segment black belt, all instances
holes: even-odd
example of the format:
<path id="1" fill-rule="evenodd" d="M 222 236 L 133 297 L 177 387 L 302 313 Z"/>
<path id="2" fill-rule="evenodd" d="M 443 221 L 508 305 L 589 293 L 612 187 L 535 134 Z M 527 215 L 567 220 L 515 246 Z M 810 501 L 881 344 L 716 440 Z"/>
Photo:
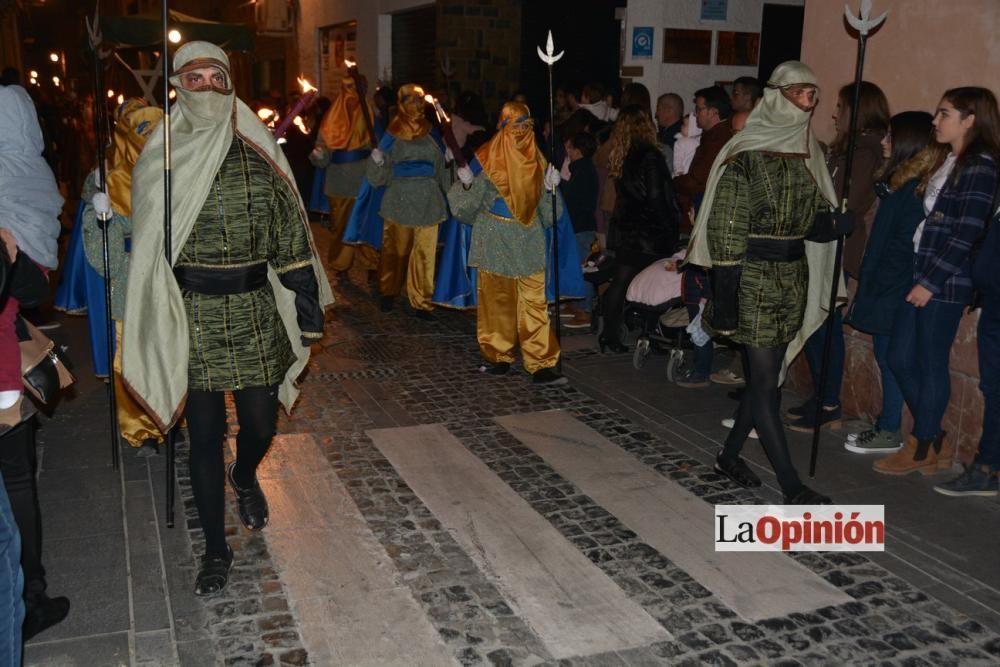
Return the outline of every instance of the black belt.
<path id="1" fill-rule="evenodd" d="M 208 267 L 188 265 L 179 265 L 174 267 L 174 275 L 181 290 L 207 295 L 231 295 L 251 292 L 263 288 L 268 283 L 267 262 L 262 262 L 251 266 L 233 267 Z"/>
<path id="2" fill-rule="evenodd" d="M 785 239 L 755 238 L 751 237 L 747 239 L 746 259 L 751 260 L 781 262 L 789 262 L 798 260 L 805 256 L 804 239 Z"/>

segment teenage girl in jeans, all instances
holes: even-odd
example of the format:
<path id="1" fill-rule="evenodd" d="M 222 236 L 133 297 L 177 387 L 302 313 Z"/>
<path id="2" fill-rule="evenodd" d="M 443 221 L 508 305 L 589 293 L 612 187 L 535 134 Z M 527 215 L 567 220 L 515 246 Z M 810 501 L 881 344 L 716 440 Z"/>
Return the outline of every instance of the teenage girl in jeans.
<path id="1" fill-rule="evenodd" d="M 929 474 L 951 466 L 955 443 L 948 441 L 940 425 L 950 396 L 949 354 L 963 311 L 971 300 L 973 290 L 970 255 L 973 244 L 982 236 L 984 226 L 991 213 L 991 205 L 998 178 L 996 159 L 1000 154 L 1000 117 L 995 96 L 988 90 L 972 86 L 946 90 L 934 116 L 935 138 L 943 147 L 924 185 L 924 209 L 927 216 L 914 233 L 914 283 L 898 313 L 893 328 L 889 364 L 897 378 L 915 423 L 901 450 L 874 463 L 876 473 L 900 475 L 916 471 Z"/>
<path id="2" fill-rule="evenodd" d="M 918 187 L 935 160 L 936 150 L 927 148 L 933 131 L 931 114 L 921 111 L 908 111 L 892 116 L 890 130 L 882 140 L 883 155 L 888 160 L 874 189 L 881 199 L 858 275 L 858 287 L 849 312 L 849 322 L 854 328 L 872 334 L 874 355 L 880 372 L 882 395 L 881 413 L 871 429 L 848 436 L 845 446 L 848 451 L 864 454 L 889 454 L 902 448 L 901 425 L 903 397 L 899 384 L 888 363 L 889 350 L 895 345 L 891 334 L 896 316 L 913 284 L 913 238 L 917 225 L 924 219 L 923 194 Z"/>

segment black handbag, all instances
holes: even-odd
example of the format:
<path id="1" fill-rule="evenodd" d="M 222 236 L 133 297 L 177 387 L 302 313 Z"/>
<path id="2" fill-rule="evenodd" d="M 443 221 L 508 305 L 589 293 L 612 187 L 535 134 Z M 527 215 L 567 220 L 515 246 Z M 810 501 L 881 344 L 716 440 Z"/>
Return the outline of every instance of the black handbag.
<path id="1" fill-rule="evenodd" d="M 43 403 L 48 403 L 55 399 L 60 390 L 65 388 L 75 382 L 75 378 L 69 370 L 52 340 L 26 320 L 18 316 L 17 324 L 24 386 L 36 399 Z M 23 329 L 25 336 L 20 335 Z"/>

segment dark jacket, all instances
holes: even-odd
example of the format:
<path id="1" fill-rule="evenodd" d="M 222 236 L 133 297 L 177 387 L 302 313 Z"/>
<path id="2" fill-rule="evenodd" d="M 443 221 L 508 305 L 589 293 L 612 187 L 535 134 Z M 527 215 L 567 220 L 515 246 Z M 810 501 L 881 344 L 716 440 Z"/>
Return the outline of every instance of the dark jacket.
<path id="1" fill-rule="evenodd" d="M 574 232 L 591 232 L 596 230 L 596 224 L 595 213 L 599 187 L 597 172 L 591 158 L 582 158 L 569 164 L 569 168 L 571 175 L 570 181 L 561 181 L 560 189 L 571 219 Z"/>
<path id="2" fill-rule="evenodd" d="M 874 187 L 876 173 L 883 161 L 881 143 L 882 136 L 874 132 L 866 132 L 858 135 L 855 152 L 852 162 L 851 183 L 847 205 L 856 215 L 859 222 L 845 241 L 843 253 L 843 268 L 853 276 L 858 276 L 867 241 L 867 227 L 862 222 L 875 201 L 876 197 Z M 832 154 L 827 160 L 836 193 L 840 196 L 842 191 L 846 160 L 846 154 Z"/>
<path id="3" fill-rule="evenodd" d="M 891 333 L 896 314 L 913 285 L 912 270 L 914 254 L 912 237 L 917 226 L 924 216 L 922 198 L 915 192 L 920 181 L 913 179 L 885 196 L 880 203 L 867 243 L 867 248 L 858 273 L 858 289 L 851 306 L 849 321 L 856 328 L 869 333 L 886 335 Z"/>
<path id="4" fill-rule="evenodd" d="M 668 127 L 658 127 L 657 134 L 658 142 L 672 149 L 676 140 L 676 134 L 681 131 L 683 125 L 684 119 L 683 117 Z"/>
<path id="5" fill-rule="evenodd" d="M 972 268 L 972 277 L 976 288 L 986 296 L 995 299 L 1000 296 L 1000 210 L 994 214 L 986 235 L 978 249 Z"/>
<path id="6" fill-rule="evenodd" d="M 973 245 L 982 235 L 986 220 L 993 214 L 991 207 L 998 178 L 997 166 L 992 158 L 984 154 L 966 156 L 954 167 L 961 170 L 956 179 L 954 173 L 948 179 L 925 223 L 914 265 L 913 281 L 927 288 L 939 302 L 970 304 L 973 291 L 970 254 Z"/>
<path id="7" fill-rule="evenodd" d="M 681 206 L 686 209 L 699 200 L 704 193 L 706 188 L 710 171 L 716 158 L 723 147 L 733 136 L 731 123 L 728 119 L 719 123 L 709 130 L 703 132 L 699 144 L 687 173 L 679 176 L 673 181 Z"/>
<path id="8" fill-rule="evenodd" d="M 635 265 L 642 265 L 673 253 L 678 243 L 680 215 L 671 185 L 670 173 L 662 153 L 654 146 L 644 142 L 636 142 L 630 149 L 623 162 L 621 175 L 615 182 L 616 200 L 607 235 L 607 247 L 615 253 L 620 262 Z"/>

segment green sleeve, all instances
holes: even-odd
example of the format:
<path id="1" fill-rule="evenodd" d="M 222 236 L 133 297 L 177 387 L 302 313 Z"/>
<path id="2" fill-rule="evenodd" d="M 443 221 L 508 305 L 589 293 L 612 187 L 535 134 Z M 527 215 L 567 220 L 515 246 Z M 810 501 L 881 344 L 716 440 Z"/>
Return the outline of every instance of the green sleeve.
<path id="1" fill-rule="evenodd" d="M 435 150 L 434 167 L 442 192 L 447 193 L 452 184 L 452 179 L 451 170 L 448 168 L 444 158 L 444 154 L 439 150 Z"/>
<path id="2" fill-rule="evenodd" d="M 549 228 L 553 226 L 552 193 L 548 190 L 543 188 L 543 191 L 537 207 L 537 213 L 538 219 L 543 228 Z M 556 203 L 556 214 L 555 221 L 563 214 L 564 203 L 561 196 L 557 192 Z"/>
<path id="3" fill-rule="evenodd" d="M 370 157 L 365 159 L 366 163 L 366 176 L 370 184 L 375 187 L 382 186 L 387 186 L 391 180 L 393 160 L 392 159 L 392 147 L 388 151 L 383 151 L 383 163 L 380 165 L 376 164 Z"/>
<path id="4" fill-rule="evenodd" d="M 487 181 L 485 175 L 481 174 L 474 179 L 472 184 L 468 189 L 459 181 L 455 182 L 448 191 L 448 202 L 453 216 L 466 224 L 473 225 L 478 214 L 483 207 L 483 200 L 487 192 Z"/>
<path id="5" fill-rule="evenodd" d="M 309 156 L 309 160 L 312 165 L 319 168 L 325 168 L 330 164 L 332 153 L 326 146 L 325 142 L 321 135 L 318 135 L 316 144 L 315 144 L 314 148 L 324 148 L 324 159 L 316 159 L 311 152 Z"/>
<path id="6" fill-rule="evenodd" d="M 114 212 L 112 218 L 107 225 L 108 237 L 109 265 L 111 277 L 123 276 L 127 273 L 128 265 L 128 255 L 125 251 L 125 238 L 131 234 L 131 224 L 129 219 Z M 104 277 L 103 238 L 101 228 L 97 221 L 95 212 L 91 204 L 87 202 L 82 217 L 84 249 L 87 261 L 100 276 Z"/>
<path id="7" fill-rule="evenodd" d="M 713 266 L 733 266 L 742 264 L 745 254 L 750 225 L 749 185 L 743 161 L 738 157 L 724 171 L 717 186 L 707 225 L 707 237 Z"/>
<path id="8" fill-rule="evenodd" d="M 301 216 L 298 203 L 289 186 L 276 172 L 273 178 L 273 196 L 271 206 L 271 224 L 269 232 L 270 249 L 268 259 L 271 266 L 279 275 L 297 268 L 310 265 L 312 257 L 312 251 L 307 230 Z"/>

